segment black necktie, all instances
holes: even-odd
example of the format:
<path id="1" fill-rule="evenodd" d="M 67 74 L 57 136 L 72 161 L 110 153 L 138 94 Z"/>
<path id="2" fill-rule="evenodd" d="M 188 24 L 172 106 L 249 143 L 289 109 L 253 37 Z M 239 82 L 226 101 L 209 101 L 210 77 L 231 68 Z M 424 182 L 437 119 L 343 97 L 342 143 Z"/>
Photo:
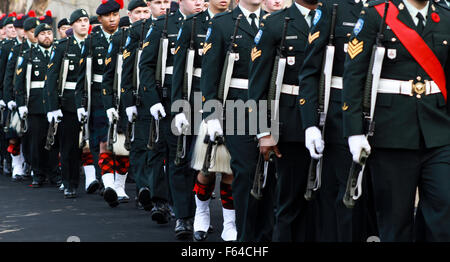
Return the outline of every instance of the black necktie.
<path id="1" fill-rule="evenodd" d="M 256 33 L 258 30 L 258 28 L 256 24 L 256 17 L 257 17 L 255 13 L 251 13 L 249 16 L 251 19 L 251 26 Z"/>
<path id="2" fill-rule="evenodd" d="M 416 17 L 417 17 L 419 21 L 417 25 L 416 30 L 419 33 L 417 34 L 422 34 L 422 33 L 424 29 L 424 19 L 423 15 L 419 12 Z"/>
<path id="3" fill-rule="evenodd" d="M 313 25 L 313 21 L 315 16 L 315 10 L 310 10 L 309 14 L 308 15 L 310 19 L 310 27 L 314 26 Z"/>
<path id="4" fill-rule="evenodd" d="M 80 45 L 81 50 L 84 44 L 84 41 L 82 41 L 81 40 Z"/>
<path id="5" fill-rule="evenodd" d="M 47 50 L 45 50 L 44 55 L 45 53 L 45 58 L 48 59 L 49 57 L 49 51 Z"/>

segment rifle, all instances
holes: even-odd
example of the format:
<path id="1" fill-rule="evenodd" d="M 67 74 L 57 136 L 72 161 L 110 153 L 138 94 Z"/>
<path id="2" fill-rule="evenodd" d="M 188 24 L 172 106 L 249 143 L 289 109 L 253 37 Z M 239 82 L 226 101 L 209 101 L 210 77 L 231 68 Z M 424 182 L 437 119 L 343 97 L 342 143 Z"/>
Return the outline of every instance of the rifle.
<path id="1" fill-rule="evenodd" d="M 29 59 L 27 63 L 26 70 L 26 88 L 25 105 L 28 106 L 29 98 L 30 97 L 31 83 L 32 63 L 32 53 L 33 47 L 30 47 L 30 50 Z M 26 111 L 23 116 L 23 117 L 20 118 L 20 130 L 18 135 L 21 136 L 26 133 L 28 129 L 27 115 Z"/>
<path id="2" fill-rule="evenodd" d="M 50 151 L 55 141 L 55 136 L 57 132 L 58 125 L 58 121 L 55 121 L 55 119 L 52 119 L 52 121 L 49 125 L 49 126 L 46 139 L 45 149 L 49 151 Z M 58 120 L 60 120 L 59 117 Z"/>
<path id="3" fill-rule="evenodd" d="M 86 58 L 86 73 L 83 96 L 81 104 L 83 108 L 87 109 L 87 116 L 83 116 L 81 120 L 82 128 L 81 127 L 82 133 L 82 138 L 79 147 L 84 148 L 86 144 L 89 139 L 89 120 L 91 105 L 90 101 L 91 95 L 92 73 L 92 63 L 93 59 L 92 50 L 92 36 L 90 36 L 89 41 L 89 47 L 88 54 Z"/>
<path id="4" fill-rule="evenodd" d="M 223 102 L 223 108 L 224 108 L 232 76 L 234 65 L 236 58 L 235 42 L 237 33 L 242 15 L 239 15 L 236 20 L 233 34 L 231 43 L 229 45 L 220 79 L 218 90 L 218 99 Z"/>
<path id="5" fill-rule="evenodd" d="M 136 107 L 140 106 L 140 98 L 139 91 L 140 81 L 139 76 L 140 72 L 139 67 L 140 60 L 143 50 L 144 35 L 145 29 L 146 20 L 144 20 L 142 24 L 141 31 L 140 35 L 139 48 L 135 57 L 133 75 L 133 84 L 136 88 L 133 94 L 135 99 L 135 103 Z M 131 150 L 131 142 L 134 141 L 135 125 L 137 119 L 137 115 L 133 113 L 131 124 L 129 121 L 127 124 L 126 132 L 125 136 L 126 138 L 124 147 L 128 150 Z M 123 38 L 121 42 L 123 43 Z M 123 44 L 122 48 L 123 50 Z"/>
<path id="6" fill-rule="evenodd" d="M 364 89 L 363 106 L 363 111 L 366 134 L 365 133 L 366 138 L 373 136 L 375 127 L 374 116 L 377 93 L 385 52 L 385 48 L 382 43 L 384 36 L 384 31 L 386 27 L 386 18 L 389 5 L 389 1 L 385 1 L 385 7 L 384 12 L 377 36 L 376 42 L 373 47 L 370 62 L 369 68 Z M 363 176 L 367 159 L 369 157 L 369 153 L 363 149 L 360 155 L 359 163 L 353 161 L 350 170 L 347 182 L 346 189 L 343 199 L 344 204 L 348 208 L 354 208 L 356 201 L 362 194 L 362 184 Z"/>
<path id="7" fill-rule="evenodd" d="M 285 18 L 283 26 L 281 41 L 277 49 L 277 55 L 274 62 L 273 67 L 268 94 L 269 109 L 268 114 L 269 118 L 273 121 L 277 120 L 279 106 L 279 102 L 281 94 L 281 88 L 283 84 L 284 73 L 286 66 L 285 43 L 287 32 L 288 23 L 292 19 L 286 16 Z M 275 157 L 275 153 L 271 150 L 269 153 L 269 161 L 264 161 L 264 155 L 260 154 L 259 155 L 256 171 L 253 183 L 253 187 L 250 194 L 258 200 L 262 199 L 262 189 L 264 188 L 267 175 L 267 171 L 269 163 L 272 162 Z"/>
<path id="8" fill-rule="evenodd" d="M 163 29 L 162 34 L 159 45 L 158 57 L 157 62 L 155 76 L 156 85 L 156 89 L 158 90 L 162 89 L 162 95 L 160 95 L 160 99 L 163 98 L 168 97 L 168 92 L 167 88 L 164 88 L 165 73 L 166 67 L 167 54 L 168 46 L 168 31 L 167 33 L 168 21 L 169 9 L 166 9 L 164 28 Z M 149 136 L 147 147 L 149 150 L 153 150 L 154 146 L 155 146 L 159 139 L 159 122 L 162 117 L 158 112 L 158 120 L 154 119 L 154 117 L 151 117 Z"/>
<path id="9" fill-rule="evenodd" d="M 70 61 L 67 55 L 70 39 L 68 39 L 66 44 L 63 61 L 63 65 L 60 69 L 58 83 L 58 88 L 59 94 L 58 94 L 60 102 L 62 101 L 66 79 L 67 78 L 68 66 Z M 47 150 L 51 150 L 51 148 L 54 144 L 55 138 L 55 136 L 57 132 L 58 124 L 61 119 L 59 117 L 56 122 L 53 118 L 51 123 L 49 123 L 49 126 L 47 134 L 46 141 L 45 149 Z"/>
<path id="10" fill-rule="evenodd" d="M 224 144 L 224 140 L 223 136 L 218 136 L 214 133 L 214 141 L 210 141 L 210 136 L 207 134 L 204 139 L 203 143 L 208 145 L 207 146 L 207 147 L 203 164 L 201 171 L 202 175 L 206 176 L 204 177 L 208 177 L 212 174 L 209 171 L 209 169 L 214 166 L 215 159 L 216 155 L 215 152 L 213 155 L 213 149 L 214 145 L 217 152 L 217 147 L 220 145 Z"/>
<path id="11" fill-rule="evenodd" d="M 119 91 L 121 87 L 122 79 L 123 57 L 123 53 L 124 49 L 123 45 L 125 33 L 125 29 L 121 31 L 120 49 L 118 55 L 117 53 L 115 76 L 113 89 L 113 93 L 115 93 L 114 90 L 116 90 L 118 94 L 116 94 L 120 97 Z M 132 123 L 128 122 L 127 121 L 127 126 L 125 134 L 124 148 L 129 151 L 131 150 L 131 142 L 135 139 L 131 136 L 134 136 L 134 132 L 133 125 L 136 119 L 136 117 L 134 114 L 133 117 Z M 120 99 L 119 99 L 117 108 L 117 112 L 119 112 L 120 103 Z M 136 71 L 135 69 L 134 72 Z"/>
<path id="12" fill-rule="evenodd" d="M 259 155 L 255 173 L 254 181 L 253 182 L 253 186 L 250 193 L 254 197 L 258 200 L 261 200 L 263 196 L 262 191 L 266 184 L 267 177 L 269 164 L 274 160 L 276 156 L 274 152 L 272 151 L 270 152 L 269 153 L 269 161 L 265 161 L 264 159 L 264 155 L 260 154 Z"/>
<path id="13" fill-rule="evenodd" d="M 183 99 L 189 103 L 190 99 L 190 95 L 192 88 L 192 83 L 194 66 L 195 50 L 194 46 L 195 40 L 195 33 L 196 21 L 197 17 L 193 17 L 189 48 L 188 47 L 187 54 L 185 70 L 183 85 Z M 183 131 L 178 137 L 175 164 L 177 166 L 181 165 L 186 156 L 186 136 Z M 185 129 L 184 125 L 182 128 Z"/>
<path id="14" fill-rule="evenodd" d="M 323 138 L 325 134 L 325 126 L 331 90 L 331 83 L 335 50 L 335 30 L 337 14 L 338 4 L 333 4 L 332 11 L 332 16 L 330 28 L 330 34 L 324 57 L 323 56 L 322 71 L 319 81 L 319 94 L 318 101 L 319 127 Z M 311 158 L 308 174 L 306 190 L 304 195 L 305 199 L 309 201 L 315 198 L 317 191 L 321 186 L 321 180 L 323 160 L 322 158 L 316 159 Z"/>

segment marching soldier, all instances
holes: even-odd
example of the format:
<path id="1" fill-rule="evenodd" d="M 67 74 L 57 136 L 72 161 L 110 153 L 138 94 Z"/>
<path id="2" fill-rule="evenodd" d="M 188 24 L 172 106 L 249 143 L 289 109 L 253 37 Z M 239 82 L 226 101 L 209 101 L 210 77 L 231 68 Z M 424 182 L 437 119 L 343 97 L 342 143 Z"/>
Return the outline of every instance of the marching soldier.
<path id="1" fill-rule="evenodd" d="M 420 0 L 397 0 L 389 1 L 388 10 L 384 1 L 378 0 L 368 2 L 363 10 L 350 38 L 343 79 L 342 103 L 344 130 L 354 162 L 359 163 L 364 157 L 363 153 L 369 155 L 366 168 L 370 169 L 372 176 L 375 201 L 381 241 L 395 241 L 408 242 L 413 240 L 415 188 L 419 187 L 419 208 L 422 213 L 426 235 L 425 241 L 450 241 L 450 197 L 448 192 L 450 168 L 450 105 L 447 100 L 450 80 L 450 49 L 448 45 L 450 33 L 450 10 L 434 1 Z M 368 71 L 373 80 L 365 85 Z M 374 63 L 369 66 L 372 54 Z"/>
<path id="2" fill-rule="evenodd" d="M 27 50 L 36 45 L 37 41 L 34 35 L 34 30 L 40 23 L 36 17 L 34 17 L 34 11 L 30 11 L 27 16 L 29 18 L 16 19 L 15 25 L 24 30 L 22 39 L 22 42 L 14 46 L 9 56 L 5 73 L 5 77 L 3 82 L 4 86 L 3 95 L 4 93 L 4 99 L 15 111 L 16 103 L 13 89 L 15 84 L 14 79 L 18 64 L 17 59 L 22 56 L 22 52 Z M 20 134 L 14 129 L 10 128 L 7 134 L 9 141 L 9 153 L 11 153 L 13 170 L 12 180 L 19 181 L 26 175 L 25 168 L 25 161 L 29 164 L 31 163 L 30 154 L 30 143 L 28 133 Z M 39 187 L 44 182 L 45 178 L 41 179 L 40 174 L 34 174 L 32 186 L 35 187 Z M 21 21 L 19 25 L 17 21 Z M 58 181 L 50 181 L 55 183 Z"/>
<path id="3" fill-rule="evenodd" d="M 16 71 L 16 78 L 14 90 L 20 118 L 28 122 L 28 129 L 27 133 L 32 134 L 29 138 L 30 142 L 31 164 L 33 172 L 33 186 L 37 187 L 48 177 L 49 181 L 57 181 L 58 156 L 58 152 L 55 147 L 48 151 L 44 149 L 47 133 L 48 126 L 45 114 L 46 113 L 42 90 L 44 86 L 47 67 L 52 49 L 53 43 L 53 36 L 52 27 L 46 23 L 42 23 L 35 28 L 34 32 L 38 45 L 25 50 L 23 54 L 19 56 L 18 67 Z M 35 24 L 39 23 L 36 18 L 28 18 L 23 25 L 26 33 L 31 23 Z M 31 74 L 27 70 L 32 70 Z"/>
<path id="4" fill-rule="evenodd" d="M 80 158 L 81 152 L 79 146 L 79 139 L 80 125 L 77 118 L 77 110 L 75 102 L 75 90 L 78 76 L 80 75 L 79 68 L 81 56 L 81 50 L 89 30 L 89 17 L 87 12 L 83 9 L 77 9 L 70 15 L 70 22 L 73 29 L 74 35 L 68 38 L 61 40 L 52 53 L 47 72 L 47 78 L 44 89 L 44 98 L 48 106 L 47 118 L 49 123 L 55 122 L 59 123 L 57 134 L 59 140 L 61 159 L 61 168 L 63 176 L 64 192 L 65 198 L 75 198 L 77 189 L 79 184 L 80 170 Z"/>
<path id="5" fill-rule="evenodd" d="M 174 13 L 166 14 L 167 18 L 161 17 L 157 19 L 149 30 L 143 45 L 144 47 L 140 64 L 140 79 L 139 94 L 142 96 L 141 103 L 143 110 L 150 110 L 150 114 L 159 125 L 159 127 L 156 131 L 158 138 L 156 145 L 158 152 L 165 151 L 167 156 L 166 163 L 170 191 L 172 196 L 173 206 L 176 219 L 175 233 L 176 239 L 192 238 L 192 219 L 194 216 L 194 197 L 192 191 L 194 179 L 193 178 L 193 171 L 185 165 L 176 166 L 174 163 L 176 156 L 177 138 L 171 131 L 171 122 L 172 118 L 170 114 L 171 103 L 170 98 L 172 82 L 173 64 L 173 58 L 177 51 L 175 45 L 178 33 L 186 16 L 202 11 L 203 5 L 203 0 L 181 0 L 179 9 Z M 159 50 L 160 46 L 160 40 L 167 43 L 166 49 Z M 155 160 L 159 161 L 159 166 L 162 161 L 160 156 Z M 158 61 L 162 61 L 159 68 L 156 67 Z M 161 75 L 156 75 L 157 70 L 161 70 Z M 152 168 L 156 168 L 158 164 L 157 162 Z M 148 142 L 150 143 L 151 137 Z"/>
<path id="6" fill-rule="evenodd" d="M 60 39 L 66 38 L 67 37 L 66 32 L 70 27 L 70 26 L 69 22 L 67 18 L 63 18 L 58 22 L 58 26 L 57 26 Z"/>
<path id="7" fill-rule="evenodd" d="M 150 8 L 151 17 L 148 17 L 149 13 L 144 11 L 149 9 L 145 8 L 143 1 L 132 1 L 129 6 L 131 20 L 133 21 L 123 54 L 122 90 L 123 89 L 122 99 L 123 103 L 126 108 L 126 112 L 129 123 L 134 123 L 134 129 L 133 140 L 131 146 L 130 156 L 133 160 L 132 170 L 135 175 L 136 187 L 138 202 L 146 211 L 151 211 L 152 220 L 160 224 L 166 224 L 170 218 L 170 209 L 168 205 L 169 195 L 168 184 L 164 164 L 166 151 L 161 147 L 157 147 L 152 150 L 147 150 L 148 135 L 150 128 L 150 121 L 151 117 L 150 113 L 146 108 L 142 107 L 140 91 L 136 87 L 139 82 L 138 69 L 139 71 L 138 48 L 142 51 L 144 39 L 151 25 L 159 16 L 164 15 L 169 5 L 168 1 L 153 0 L 147 2 L 147 6 Z M 165 138 L 161 136 L 160 141 Z"/>
<path id="8" fill-rule="evenodd" d="M 201 88 L 205 105 L 212 102 L 219 97 L 221 98 L 220 104 L 225 100 L 235 101 L 240 100 L 246 102 L 248 97 L 248 67 L 250 60 L 250 51 L 258 30 L 259 22 L 265 13 L 260 6 L 262 1 L 241 0 L 236 8 L 232 11 L 216 15 L 210 23 L 203 50 Z M 231 156 L 231 168 L 234 176 L 232 184 L 232 194 L 233 204 L 236 211 L 236 217 L 237 237 L 238 241 L 270 241 L 272 237 L 272 220 L 273 207 L 265 206 L 254 199 L 250 196 L 258 155 L 257 143 L 252 135 L 241 127 L 240 132 L 245 131 L 245 135 L 237 135 L 237 115 L 234 108 L 234 119 L 226 120 L 235 123 L 228 123 L 235 127 L 224 134 L 221 122 L 221 116 L 216 113 L 206 112 L 204 107 L 204 116 L 207 126 L 207 133 L 212 139 L 216 134 L 224 136 L 226 146 Z M 218 94 L 218 87 L 220 82 L 222 69 L 226 62 L 230 64 L 234 57 L 234 66 L 231 74 L 227 74 L 227 80 L 231 83 L 223 88 L 229 88 L 228 96 Z M 237 19 L 240 20 L 235 36 L 234 32 Z M 232 52 L 226 57 L 228 49 Z M 248 126 L 248 120 L 244 124 Z"/>
<path id="9" fill-rule="evenodd" d="M 124 64 L 127 59 L 123 59 L 122 64 L 122 68 L 117 68 L 118 63 L 117 59 L 119 53 L 122 53 L 131 29 L 131 31 L 135 30 L 135 23 L 130 29 L 121 29 L 113 35 L 113 39 L 109 46 L 105 61 L 105 67 L 102 85 L 102 92 L 103 105 L 106 110 L 114 109 L 114 97 L 116 96 L 114 88 L 120 89 L 121 94 L 120 101 L 120 107 L 126 107 L 126 100 L 123 86 L 127 84 L 121 72 L 127 70 Z M 144 0 L 132 0 L 128 6 L 128 10 L 129 20 L 134 23 L 140 20 L 150 18 L 150 12 Z M 129 169 L 133 175 L 137 185 L 140 174 L 136 168 L 139 164 L 136 160 L 134 152 L 134 143 L 132 143 L 130 154 L 130 165 Z M 122 109 L 119 115 L 119 120 L 123 123 L 127 118 Z M 119 79 L 119 74 L 121 74 L 121 83 L 115 82 L 115 79 Z M 115 88 L 114 85 L 118 85 Z M 132 64 L 127 66 L 132 66 Z"/>
<path id="10" fill-rule="evenodd" d="M 173 112 L 175 125 L 181 135 L 185 126 L 190 126 L 191 134 L 194 134 L 195 127 L 189 123 L 194 123 L 194 115 L 200 112 L 193 112 L 194 104 L 193 94 L 200 92 L 200 83 L 203 46 L 210 20 L 217 14 L 226 11 L 229 5 L 229 1 L 210 0 L 208 9 L 187 18 L 179 32 L 177 44 L 177 51 L 174 60 L 174 72 L 172 82 L 171 102 L 184 100 L 189 103 L 190 112 Z M 193 237 L 195 241 L 202 241 L 206 239 L 210 224 L 210 212 L 209 205 L 212 193 L 216 184 L 215 174 L 207 177 L 199 172 L 194 186 L 196 209 L 193 227 L 194 232 Z M 231 190 L 232 174 L 222 174 L 220 186 L 224 223 L 224 229 L 221 236 L 224 241 L 236 241 L 235 213 L 231 196 Z M 184 94 L 185 76 L 187 70 L 186 61 L 193 58 L 187 57 L 188 50 L 194 50 L 194 55 L 192 65 L 192 81 L 191 94 L 189 94 L 189 101 L 187 101 L 188 94 Z M 181 165 L 190 165 L 194 147 L 195 136 L 190 135 L 186 135 L 186 143 L 184 146 L 184 157 L 181 161 Z"/>
<path id="11" fill-rule="evenodd" d="M 10 154 L 7 153 L 6 149 L 7 145 L 8 147 L 4 132 L 0 132 L 0 151 L 1 159 L 0 166 L 2 170 L 2 173 L 6 175 L 11 175 L 11 158 Z M 5 13 L 0 16 L 0 51 L 6 37 L 5 28 L 4 30 L 3 23 L 6 18 L 7 18 L 7 14 Z M 2 118 L 4 119 L 6 115 L 6 105 L 3 100 L 4 99 L 0 99 L 0 114 L 2 114 Z M 4 123 L 0 123 L 0 124 L 3 128 Z M 1 50 L 0 52 L 0 58 L 1 56 Z M 1 82 L 0 85 L 2 85 Z"/>
<path id="12" fill-rule="evenodd" d="M 359 203 L 352 209 L 346 208 L 342 200 L 344 195 L 351 162 L 351 154 L 342 135 L 342 112 L 341 107 L 342 79 L 345 56 L 350 33 L 358 19 L 358 15 L 362 9 L 364 1 L 354 0 L 344 1 L 322 1 L 313 20 L 313 26 L 308 38 L 308 44 L 305 51 L 306 55 L 299 77 L 300 90 L 297 102 L 301 113 L 302 125 L 305 132 L 305 143 L 313 159 L 322 159 L 321 185 L 318 196 L 318 213 L 319 225 L 317 235 L 318 241 L 335 242 L 365 241 L 367 237 L 363 230 L 364 224 L 363 207 L 370 202 Z M 319 94 L 320 78 L 323 73 L 322 61 L 324 61 L 325 49 L 330 40 L 330 30 L 332 23 L 332 10 L 333 4 L 338 4 L 335 27 L 331 29 L 335 35 L 333 44 L 335 48 L 334 56 L 330 57 L 332 64 L 332 78 L 330 87 L 328 108 L 325 121 L 325 137 L 319 128 L 320 118 L 318 113 L 319 105 Z M 372 228 L 376 228 L 376 222 L 372 222 Z"/>
<path id="13" fill-rule="evenodd" d="M 269 89 L 277 85 L 270 86 L 272 71 L 277 69 L 270 66 L 274 64 L 276 55 L 286 60 L 280 88 L 279 106 L 271 112 L 272 119 L 279 119 L 279 134 L 274 134 L 265 129 L 260 124 L 258 137 L 260 148 L 260 153 L 264 155 L 266 161 L 269 160 L 269 152 L 273 151 L 276 155 L 276 168 L 278 176 L 276 195 L 276 207 L 274 234 L 274 241 L 295 242 L 307 240 L 307 231 L 310 227 L 307 219 L 310 214 L 310 203 L 306 202 L 304 197 L 310 161 L 310 156 L 304 145 L 304 135 L 301 128 L 300 114 L 295 108 L 298 92 L 298 72 L 305 56 L 304 50 L 307 37 L 318 1 L 298 0 L 290 7 L 272 14 L 262 21 L 262 25 L 255 39 L 255 45 L 251 52 L 251 59 L 249 73 L 249 100 L 259 101 L 267 98 L 267 103 L 272 103 L 274 98 L 268 97 Z M 263 108 L 259 108 L 258 112 L 262 112 Z"/>
<path id="14" fill-rule="evenodd" d="M 0 54 L 0 92 L 1 98 L 0 103 L 0 107 L 4 108 L 7 107 L 5 117 L 5 119 L 12 114 L 12 109 L 15 108 L 15 103 L 12 101 L 8 101 L 4 95 L 4 85 L 3 81 L 5 77 L 7 66 L 8 61 L 12 58 L 11 51 L 14 46 L 19 43 L 14 25 L 16 18 L 16 12 L 11 13 L 4 19 L 3 26 L 5 33 L 6 38 L 2 42 Z M 11 136 L 10 132 L 5 132 L 5 136 L 7 147 L 7 152 L 10 154 L 6 156 L 7 162 L 12 162 L 14 163 L 12 172 L 13 178 L 17 177 L 17 174 L 21 176 L 24 174 L 23 165 L 24 160 L 22 154 L 21 156 L 20 144 L 12 144 L 15 142 L 9 140 Z M 9 123 L 5 120 L 3 124 L 8 126 L 6 129 L 7 131 L 9 127 Z M 17 158 L 12 159 L 12 156 L 17 156 Z M 8 166 L 6 163 L 4 166 Z M 14 177 L 14 173 L 16 174 Z"/>
<path id="15" fill-rule="evenodd" d="M 125 193 L 125 183 L 127 175 L 129 162 L 127 156 L 115 155 L 107 148 L 108 122 L 113 123 L 113 114 L 109 111 L 105 111 L 102 100 L 101 90 L 106 54 L 113 35 L 118 29 L 120 18 L 119 11 L 123 6 L 123 2 L 111 0 L 103 3 L 97 8 L 96 12 L 101 25 L 97 30 L 93 31 L 85 41 L 82 53 L 82 59 L 80 62 L 80 74 L 75 92 L 78 120 L 84 125 L 87 130 L 83 130 L 89 134 L 89 147 L 93 160 L 92 166 L 89 162 L 83 164 L 86 181 L 86 192 L 91 193 L 96 191 L 100 185 L 96 177 L 96 169 L 100 168 L 101 172 L 101 178 L 105 188 L 104 197 L 107 202 L 112 206 L 118 205 L 118 199 L 122 202 L 128 202 L 129 197 Z M 87 63 L 88 55 L 92 60 L 91 68 L 87 68 Z M 87 74 L 91 74 L 91 79 L 87 80 Z M 91 81 L 88 86 L 87 81 Z"/>

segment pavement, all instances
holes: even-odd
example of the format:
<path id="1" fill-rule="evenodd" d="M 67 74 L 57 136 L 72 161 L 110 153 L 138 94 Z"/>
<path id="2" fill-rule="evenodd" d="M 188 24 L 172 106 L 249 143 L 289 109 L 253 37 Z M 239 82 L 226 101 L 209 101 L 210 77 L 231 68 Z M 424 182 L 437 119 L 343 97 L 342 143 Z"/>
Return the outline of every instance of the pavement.
<path id="1" fill-rule="evenodd" d="M 150 212 L 138 209 L 135 200 L 135 183 L 126 183 L 126 191 L 130 198 L 130 202 L 122 204 L 115 208 L 110 208 L 98 193 L 88 195 L 84 191 L 84 181 L 81 181 L 78 191 L 78 197 L 74 199 L 64 199 L 63 193 L 54 185 L 46 184 L 40 188 L 32 188 L 30 180 L 19 182 L 12 182 L 11 178 L 0 174 L 0 242 L 126 242 L 181 242 L 174 237 L 175 220 L 171 220 L 168 224 L 159 225 L 152 221 Z M 223 222 L 220 199 L 217 197 L 211 201 L 210 207 L 211 211 L 211 221 L 214 231 L 208 235 L 207 242 L 222 242 L 220 236 Z M 216 195 L 220 196 L 219 191 L 216 185 Z"/>

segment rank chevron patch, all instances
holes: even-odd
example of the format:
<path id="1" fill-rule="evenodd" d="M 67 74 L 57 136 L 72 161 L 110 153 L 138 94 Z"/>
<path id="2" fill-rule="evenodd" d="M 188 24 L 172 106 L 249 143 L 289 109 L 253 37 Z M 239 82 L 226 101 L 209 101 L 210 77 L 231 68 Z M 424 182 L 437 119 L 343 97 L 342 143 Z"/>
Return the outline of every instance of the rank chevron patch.
<path id="1" fill-rule="evenodd" d="M 208 43 L 204 45 L 203 49 L 203 53 L 204 55 L 211 49 L 212 45 L 212 43 Z"/>
<path id="2" fill-rule="evenodd" d="M 251 58 L 253 63 L 255 59 L 261 56 L 262 52 L 262 50 L 257 50 L 256 47 L 254 47 L 251 52 Z"/>
<path id="3" fill-rule="evenodd" d="M 111 61 L 111 57 L 106 59 L 105 60 L 105 65 L 108 65 Z"/>
<path id="4" fill-rule="evenodd" d="M 320 31 L 317 31 L 317 32 L 311 35 L 311 33 L 309 34 L 308 39 L 309 44 L 310 44 L 320 36 Z"/>
<path id="5" fill-rule="evenodd" d="M 348 53 L 351 59 L 353 59 L 363 51 L 363 41 L 358 41 L 358 39 L 354 38 L 348 45 Z"/>

